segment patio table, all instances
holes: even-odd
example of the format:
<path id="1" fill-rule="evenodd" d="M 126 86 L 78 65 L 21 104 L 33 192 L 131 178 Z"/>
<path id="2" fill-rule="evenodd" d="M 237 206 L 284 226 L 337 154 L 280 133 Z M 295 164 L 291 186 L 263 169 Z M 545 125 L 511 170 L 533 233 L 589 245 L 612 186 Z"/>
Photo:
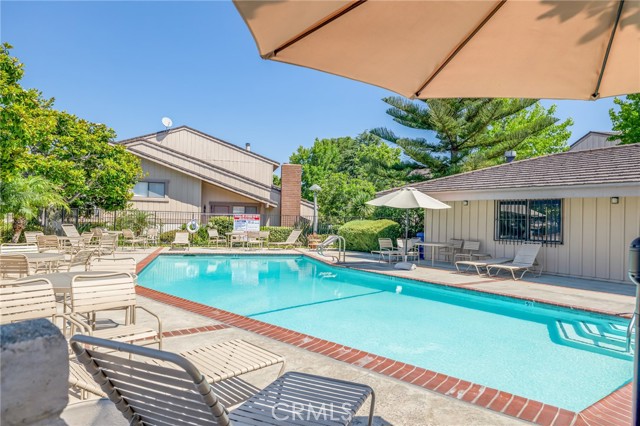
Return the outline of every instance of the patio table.
<path id="1" fill-rule="evenodd" d="M 54 263 L 65 259 L 64 254 L 56 253 L 51 253 L 44 252 L 40 253 L 15 253 L 20 254 L 25 256 L 29 263 L 44 263 L 48 264 L 48 271 L 51 272 L 52 270 L 52 266 Z"/>
<path id="2" fill-rule="evenodd" d="M 39 279 L 48 279 L 52 284 L 54 293 L 59 294 L 69 294 L 71 290 L 71 283 L 74 277 L 79 275 L 88 276 L 93 276 L 118 273 L 118 271 L 72 271 L 70 272 L 63 272 L 33 275 L 16 280 L 15 282 L 18 283 L 28 280 Z"/>
<path id="3" fill-rule="evenodd" d="M 435 261 L 436 248 L 450 247 L 451 245 L 450 243 L 428 242 L 419 242 L 414 244 L 415 246 L 419 247 L 421 246 L 426 248 L 427 247 L 431 247 L 431 264 L 433 268 Z M 425 255 L 425 259 L 426 261 L 426 257 Z M 419 264 L 419 259 L 418 262 Z"/>
<path id="4" fill-rule="evenodd" d="M 14 282 L 17 283 L 35 279 L 46 279 L 51 282 L 54 293 L 62 295 L 64 301 L 63 304 L 63 311 L 67 313 L 67 305 L 66 300 L 69 296 L 71 292 L 71 285 L 73 278 L 80 275 L 85 276 L 94 276 L 118 273 L 118 271 L 72 271 L 68 272 L 63 272 L 33 275 L 21 278 Z M 129 309 L 127 315 L 127 321 L 131 314 Z"/>

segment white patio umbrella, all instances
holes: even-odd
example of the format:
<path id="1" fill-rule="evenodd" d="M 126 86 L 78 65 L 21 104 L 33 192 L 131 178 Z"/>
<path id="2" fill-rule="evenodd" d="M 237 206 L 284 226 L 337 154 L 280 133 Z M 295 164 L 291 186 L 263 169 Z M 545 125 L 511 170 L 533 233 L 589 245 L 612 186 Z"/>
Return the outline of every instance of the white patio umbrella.
<path id="1" fill-rule="evenodd" d="M 414 188 L 406 187 L 392 192 L 365 203 L 373 206 L 382 206 L 402 209 L 406 209 L 405 222 L 405 229 L 404 260 L 406 263 L 408 243 L 408 225 L 409 209 L 417 208 L 430 209 L 446 209 L 452 207 L 421 192 Z"/>

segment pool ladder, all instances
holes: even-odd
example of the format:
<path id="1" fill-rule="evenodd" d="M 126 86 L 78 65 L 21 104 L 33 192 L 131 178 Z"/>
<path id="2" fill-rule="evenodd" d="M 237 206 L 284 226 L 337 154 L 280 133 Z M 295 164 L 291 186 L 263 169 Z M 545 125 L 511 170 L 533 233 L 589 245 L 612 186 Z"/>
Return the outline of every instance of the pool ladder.
<path id="1" fill-rule="evenodd" d="M 627 352 L 630 352 L 631 348 L 632 335 L 634 334 L 634 330 L 636 325 L 638 313 L 634 311 L 634 313 L 628 327 L 627 326 L 626 335 L 626 346 Z M 637 338 L 637 332 L 636 334 L 636 340 Z M 636 345 L 636 351 L 637 349 L 637 343 Z"/>
<path id="2" fill-rule="evenodd" d="M 343 237 L 336 235 L 329 235 L 322 243 L 318 245 L 316 250 L 319 255 L 326 256 L 323 250 L 336 242 L 338 243 L 338 256 L 331 256 L 335 261 L 335 263 L 345 262 L 346 241 Z"/>

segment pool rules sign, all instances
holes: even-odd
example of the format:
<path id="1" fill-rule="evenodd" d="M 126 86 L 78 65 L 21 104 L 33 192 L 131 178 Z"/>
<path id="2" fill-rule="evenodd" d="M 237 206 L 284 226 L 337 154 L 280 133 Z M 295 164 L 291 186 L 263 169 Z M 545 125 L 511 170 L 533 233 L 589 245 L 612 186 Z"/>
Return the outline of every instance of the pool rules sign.
<path id="1" fill-rule="evenodd" d="M 260 215 L 254 215 L 242 214 L 240 215 L 234 215 L 234 225 L 233 230 L 236 231 L 254 232 L 260 231 Z"/>

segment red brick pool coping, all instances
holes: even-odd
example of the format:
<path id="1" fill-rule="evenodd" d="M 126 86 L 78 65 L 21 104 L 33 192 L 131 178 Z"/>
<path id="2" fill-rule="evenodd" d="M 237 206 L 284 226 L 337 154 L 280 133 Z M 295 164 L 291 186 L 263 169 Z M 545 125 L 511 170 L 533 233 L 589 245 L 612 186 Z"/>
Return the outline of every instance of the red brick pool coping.
<path id="1" fill-rule="evenodd" d="M 224 324 L 167 332 L 177 335 L 198 333 L 200 328 L 220 329 L 232 326 L 292 345 L 411 384 L 522 420 L 542 425 L 565 426 L 626 426 L 631 424 L 631 383 L 622 387 L 579 413 L 563 409 L 547 404 L 476 384 L 346 346 L 270 324 L 137 285 L 137 294 L 218 321 Z M 164 250 L 159 248 L 137 265 L 137 272 L 141 271 Z M 458 287 L 450 284 L 442 284 L 452 287 Z"/>

